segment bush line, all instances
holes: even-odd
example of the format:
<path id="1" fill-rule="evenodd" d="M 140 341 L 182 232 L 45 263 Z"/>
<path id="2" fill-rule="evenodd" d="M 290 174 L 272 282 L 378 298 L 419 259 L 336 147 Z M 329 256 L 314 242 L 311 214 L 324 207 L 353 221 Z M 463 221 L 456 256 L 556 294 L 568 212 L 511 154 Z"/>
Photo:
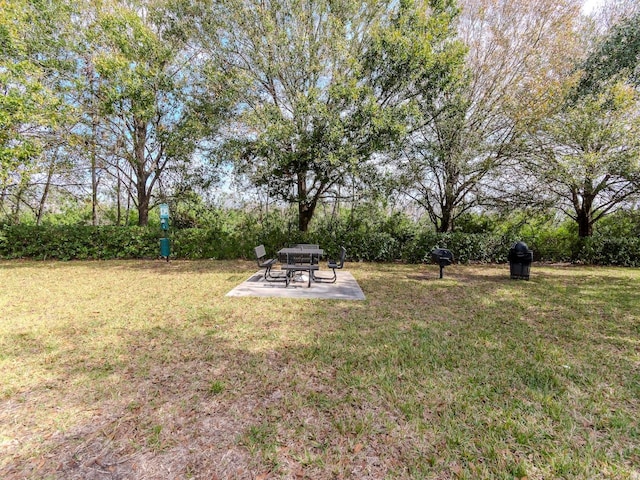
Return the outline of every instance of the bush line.
<path id="1" fill-rule="evenodd" d="M 409 263 L 430 262 L 430 250 L 437 247 L 450 249 L 454 253 L 456 262 L 464 263 L 473 262 L 502 263 L 507 261 L 508 250 L 518 240 L 526 242 L 533 251 L 535 261 L 574 262 L 597 265 L 610 265 L 632 267 L 640 266 L 640 239 L 636 237 L 615 238 L 598 235 L 582 240 L 565 235 L 525 238 L 512 235 L 453 233 L 439 233 L 428 230 L 395 234 L 382 230 L 368 231 L 344 228 L 338 231 L 288 232 L 282 228 L 266 229 L 258 226 L 250 231 L 228 231 L 218 228 L 191 228 L 171 231 L 171 258 L 184 259 L 253 259 L 253 247 L 263 243 L 271 255 L 283 245 L 290 243 L 320 243 L 329 256 L 336 255 L 341 244 L 348 249 L 348 260 L 382 262 L 403 261 Z M 0 228 L 0 258 L 7 259 L 25 258 L 44 260 L 157 258 L 159 254 L 159 239 L 163 236 L 158 228 L 101 226 L 61 226 L 5 225 Z"/>

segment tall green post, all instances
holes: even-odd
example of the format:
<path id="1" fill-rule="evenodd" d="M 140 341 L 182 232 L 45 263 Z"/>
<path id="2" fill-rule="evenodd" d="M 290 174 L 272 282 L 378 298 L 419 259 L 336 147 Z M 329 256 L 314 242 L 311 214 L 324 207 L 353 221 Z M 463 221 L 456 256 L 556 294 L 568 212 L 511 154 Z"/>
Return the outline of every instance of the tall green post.
<path id="1" fill-rule="evenodd" d="M 163 232 L 164 236 L 160 240 L 160 257 L 165 257 L 168 263 L 170 254 L 170 239 L 168 238 L 169 222 L 169 206 L 166 204 L 160 204 L 160 220 L 161 228 Z"/>

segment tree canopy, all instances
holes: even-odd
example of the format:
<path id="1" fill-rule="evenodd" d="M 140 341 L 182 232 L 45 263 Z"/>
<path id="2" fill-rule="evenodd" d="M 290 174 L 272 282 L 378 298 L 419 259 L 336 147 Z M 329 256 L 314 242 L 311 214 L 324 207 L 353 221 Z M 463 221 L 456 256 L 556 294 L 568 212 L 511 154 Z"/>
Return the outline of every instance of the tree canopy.
<path id="1" fill-rule="evenodd" d="M 558 113 L 543 120 L 536 134 L 536 155 L 539 161 L 535 163 L 533 170 L 538 173 L 541 182 L 562 200 L 557 205 L 578 223 L 580 237 L 591 236 L 593 229 L 593 224 L 631 198 L 637 196 L 640 177 L 640 140 L 640 120 L 637 109 L 637 91 L 622 83 L 613 83 L 602 92 L 584 96 L 576 103 L 562 109 Z"/>
<path id="2" fill-rule="evenodd" d="M 581 66 L 584 73 L 576 90 L 577 95 L 586 95 L 595 93 L 607 87 L 608 82 L 613 78 L 622 78 L 627 79 L 636 86 L 640 86 L 640 10 L 629 17 L 623 19 L 611 29 L 598 44 Z"/>
<path id="3" fill-rule="evenodd" d="M 202 204 L 217 191 L 209 180 L 216 176 L 242 184 L 241 196 L 256 191 L 278 206 L 296 208 L 299 231 L 307 231 L 320 206 L 355 205 L 357 197 L 382 192 L 430 221 L 437 231 L 450 232 L 465 214 L 550 204 L 578 222 L 580 235 L 590 235 L 594 222 L 619 208 L 632 208 L 638 192 L 636 135 L 639 100 L 640 16 L 637 0 L 618 0 L 591 19 L 580 15 L 580 0 L 365 0 L 218 0 L 104 0 L 100 2 L 57 0 L 0 0 L 0 221 L 41 220 L 49 212 L 63 211 L 68 204 L 92 210 L 79 221 L 148 224 L 150 211 L 157 203 L 188 196 L 191 203 Z M 532 181 L 525 188 L 510 181 L 515 176 Z"/>
<path id="4" fill-rule="evenodd" d="M 66 23 L 60 20 L 67 12 L 67 7 L 57 2 L 50 4 L 35 4 L 26 0 L 9 1 L 1 0 L 0 6 L 0 187 L 20 183 L 52 137 L 60 134 L 57 128 L 65 122 L 67 115 L 71 115 L 72 107 L 64 101 L 59 80 L 60 74 L 66 67 L 60 53 L 65 47 L 64 35 Z"/>
<path id="5" fill-rule="evenodd" d="M 450 38 L 451 6 L 446 2 L 386 2 L 375 0 L 364 2 L 345 0 L 337 2 L 320 0 L 312 2 L 272 2 L 234 1 L 222 2 L 214 11 L 215 17 L 225 19 L 215 30 L 220 57 L 228 71 L 239 72 L 238 94 L 242 98 L 236 126 L 226 143 L 227 152 L 231 154 L 242 172 L 247 173 L 255 184 L 265 189 L 274 197 L 298 205 L 300 230 L 306 230 L 318 203 L 323 197 L 336 195 L 335 187 L 345 181 L 346 176 L 365 176 L 376 153 L 384 153 L 403 137 L 410 114 L 412 98 L 419 91 L 436 91 L 449 81 L 451 66 L 460 60 L 459 49 Z"/>
<path id="6" fill-rule="evenodd" d="M 549 66 L 558 75 L 568 68 L 553 54 L 561 48 L 569 49 L 572 42 L 567 32 L 576 17 L 577 5 L 572 1 L 559 2 L 547 0 L 527 1 L 503 1 L 469 0 L 462 3 L 462 12 L 458 25 L 459 37 L 468 48 L 464 69 L 459 71 L 458 80 L 438 95 L 430 94 L 419 96 L 418 105 L 423 124 L 407 138 L 406 149 L 400 157 L 401 188 L 423 207 L 438 230 L 444 232 L 451 230 L 457 218 L 474 208 L 495 204 L 497 195 L 503 198 L 507 195 L 496 176 L 518 157 L 522 147 L 522 135 L 528 123 L 544 113 L 544 108 L 553 94 L 553 84 L 560 81 L 549 74 Z"/>

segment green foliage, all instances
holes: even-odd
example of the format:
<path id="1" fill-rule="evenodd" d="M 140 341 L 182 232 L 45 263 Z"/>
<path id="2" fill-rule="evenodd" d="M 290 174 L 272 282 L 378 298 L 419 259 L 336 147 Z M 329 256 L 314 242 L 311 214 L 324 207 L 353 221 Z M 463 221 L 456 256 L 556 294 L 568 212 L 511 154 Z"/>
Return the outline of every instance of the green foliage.
<path id="1" fill-rule="evenodd" d="M 246 257 L 245 253 L 248 249 L 248 245 L 237 236 L 215 228 L 202 229 L 192 228 L 187 229 L 178 230 L 172 235 L 173 243 L 172 254 L 178 258 L 195 259 L 209 258 L 212 259 L 220 259 L 239 258 Z"/>
<path id="2" fill-rule="evenodd" d="M 552 212 L 543 213 L 517 212 L 499 222 L 496 231 L 501 233 L 507 237 L 516 240 L 523 240 L 534 252 L 534 258 L 540 259 L 567 262 L 573 259 L 578 249 L 578 237 L 576 223 L 570 220 L 558 221 Z"/>
<path id="3" fill-rule="evenodd" d="M 78 204 L 72 201 L 63 202 L 61 199 L 60 204 L 61 211 L 43 216 L 41 223 L 44 225 L 86 225 L 91 222 L 92 213 L 90 204 Z M 22 221 L 19 223 L 34 223 L 27 221 Z"/>
<path id="4" fill-rule="evenodd" d="M 466 212 L 456 218 L 455 223 L 454 231 L 465 233 L 486 233 L 493 232 L 497 227 L 496 222 L 497 222 L 496 218 L 490 215 L 470 213 Z"/>
<path id="5" fill-rule="evenodd" d="M 594 234 L 605 237 L 640 237 L 640 211 L 636 210 L 621 210 L 605 217 L 595 225 Z"/>
<path id="6" fill-rule="evenodd" d="M 315 2 L 227 2 L 219 4 L 213 14 L 224 23 L 214 33 L 223 36 L 220 51 L 227 66 L 241 72 L 246 83 L 237 82 L 241 114 L 235 136 L 225 143 L 224 152 L 253 183 L 267 190 L 270 196 L 299 207 L 299 230 L 307 231 L 319 200 L 336 194 L 336 188 L 354 178 L 372 180 L 371 158 L 376 154 L 389 151 L 403 138 L 412 109 L 409 104 L 417 89 L 430 94 L 442 88 L 449 80 L 451 64 L 462 62 L 464 52 L 452 39 L 452 17 L 455 13 L 449 2 L 439 2 L 430 9 L 422 2 L 402 2 L 341 0 L 337 2 L 323 0 Z"/>
<path id="7" fill-rule="evenodd" d="M 636 237 L 626 237 L 622 238 L 604 237 L 597 235 L 584 240 L 582 248 L 577 256 L 577 260 L 583 263 L 597 265 L 612 265 L 628 267 L 640 267 L 640 238 Z"/>
<path id="8" fill-rule="evenodd" d="M 530 249 L 534 250 L 534 255 L 536 259 L 541 259 L 559 262 L 568 262 L 574 260 L 579 249 L 580 242 L 576 233 L 572 233 L 568 230 L 563 228 L 559 228 L 555 230 L 544 230 L 533 236 L 529 237 L 523 236 Z"/>
<path id="9" fill-rule="evenodd" d="M 73 225 L 40 226 L 28 225 L 17 225 L 11 226 L 5 225 L 0 230 L 0 258 L 23 258 L 68 260 L 77 259 L 151 258 L 156 257 L 159 251 L 158 242 L 158 233 L 145 228 L 131 227 L 97 227 Z"/>
<path id="10" fill-rule="evenodd" d="M 584 96 L 574 103 L 568 105 L 556 114 L 545 119 L 539 124 L 536 133 L 539 142 L 547 145 L 537 149 L 535 171 L 540 181 L 559 196 L 558 206 L 578 223 L 578 235 L 585 238 L 593 233 L 593 225 L 602 218 L 627 204 L 638 195 L 637 185 L 640 168 L 638 163 L 640 124 L 637 113 L 640 98 L 635 90 L 628 85 L 619 82 L 607 84 L 599 93 Z"/>
<path id="11" fill-rule="evenodd" d="M 456 232 L 446 233 L 425 230 L 418 235 L 415 241 L 405 250 L 403 259 L 409 263 L 430 262 L 430 252 L 436 248 L 447 248 L 454 254 L 455 261 L 459 263 L 478 262 L 505 262 L 510 248 L 517 238 L 493 234 L 469 234 Z"/>
<path id="12" fill-rule="evenodd" d="M 2 1 L 0 3 L 0 108 L 0 185 L 20 183 L 30 172 L 32 164 L 51 140 L 51 135 L 62 123 L 71 122 L 73 109 L 62 101 L 64 65 L 61 55 L 68 23 L 67 19 L 69 12 L 65 1 L 45 2 L 33 2 L 22 0 Z M 61 138 L 65 135 L 59 131 L 55 134 Z"/>
<path id="13" fill-rule="evenodd" d="M 640 56 L 640 13 L 636 13 L 630 17 L 623 19 L 619 24 L 614 26 L 611 30 L 600 42 L 589 56 L 582 66 L 584 72 L 576 90 L 576 97 L 591 94 L 602 90 L 611 78 L 628 78 L 636 85 L 640 84 L 640 72 L 638 68 Z"/>
<path id="14" fill-rule="evenodd" d="M 135 191 L 139 225 L 148 225 L 148 210 L 153 204 L 157 186 L 170 176 L 175 181 L 190 174 L 195 153 L 216 135 L 223 118 L 228 117 L 231 100 L 225 83 L 234 81 L 231 75 L 224 77 L 210 73 L 217 69 L 194 50 L 195 21 L 193 8 L 185 2 L 150 1 L 141 5 L 118 2 L 113 5 L 98 3 L 84 12 L 88 18 L 93 14 L 96 18 L 84 28 L 89 58 L 87 69 L 92 73 L 80 79 L 85 84 L 78 87 L 82 91 L 86 116 L 85 121 L 91 124 L 92 141 L 104 156 L 116 156 L 130 168 L 119 168 L 128 178 Z M 96 138 L 97 134 L 93 125 L 97 118 L 115 134 Z"/>
<path id="15" fill-rule="evenodd" d="M 399 213 L 387 215 L 368 206 L 350 212 L 344 211 L 335 218 L 320 218 L 308 232 L 300 232 L 290 215 L 276 211 L 262 218 L 245 212 L 219 211 L 214 222 L 201 228 L 170 229 L 172 259 L 254 259 L 254 247 L 263 243 L 269 255 L 273 255 L 280 247 L 295 243 L 318 243 L 325 251 L 325 257 L 336 258 L 342 245 L 346 247 L 349 261 L 429 263 L 433 248 L 447 248 L 453 252 L 456 263 L 485 262 L 506 262 L 509 250 L 516 241 L 524 241 L 534 253 L 534 259 L 539 261 L 574 262 L 603 265 L 640 266 L 640 240 L 637 236 L 612 236 L 607 233 L 623 233 L 611 230 L 580 240 L 572 222 L 568 221 L 557 224 L 542 216 L 524 225 L 498 228 L 491 232 L 478 233 L 452 232 L 445 233 L 435 232 L 431 227 L 418 224 Z M 73 259 L 156 258 L 159 254 L 159 238 L 163 235 L 158 227 L 95 227 L 80 225 L 5 225 L 0 228 L 0 258 Z M 639 227 L 629 219 L 629 226 Z M 638 218 L 629 213 L 630 219 Z"/>
<path id="16" fill-rule="evenodd" d="M 209 207 L 205 204 L 200 195 L 189 189 L 185 191 L 181 191 L 173 198 L 168 203 L 171 214 L 171 223 L 173 227 L 177 229 L 192 228 L 206 228 L 215 225 L 222 229 L 225 222 L 224 216 L 225 212 L 219 209 Z M 159 214 L 152 215 L 150 219 L 158 218 Z"/>

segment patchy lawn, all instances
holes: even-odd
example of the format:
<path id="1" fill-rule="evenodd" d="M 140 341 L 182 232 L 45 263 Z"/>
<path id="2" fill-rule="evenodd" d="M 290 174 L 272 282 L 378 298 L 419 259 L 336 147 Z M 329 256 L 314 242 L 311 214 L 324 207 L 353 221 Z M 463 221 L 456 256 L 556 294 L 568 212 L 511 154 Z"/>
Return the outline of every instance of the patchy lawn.
<path id="1" fill-rule="evenodd" d="M 640 269 L 532 266 L 530 281 L 510 281 L 508 266 L 450 266 L 438 281 L 438 266 L 347 264 L 368 298 L 364 302 L 319 300 L 227 298 L 225 294 L 255 271 L 255 263 L 206 261 L 20 262 L 0 262 L 0 479 L 187 479 L 392 479 L 515 479 L 585 478 L 640 479 Z"/>

